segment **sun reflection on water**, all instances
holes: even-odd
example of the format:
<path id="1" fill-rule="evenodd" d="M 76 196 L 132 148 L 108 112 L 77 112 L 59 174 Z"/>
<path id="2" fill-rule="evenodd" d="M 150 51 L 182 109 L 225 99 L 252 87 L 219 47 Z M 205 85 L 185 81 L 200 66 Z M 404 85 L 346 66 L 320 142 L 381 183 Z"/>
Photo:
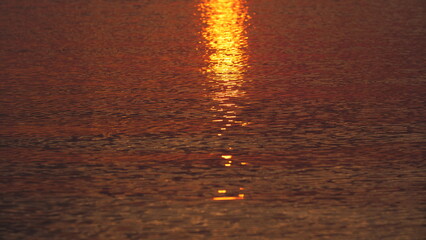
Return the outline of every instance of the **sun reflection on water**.
<path id="1" fill-rule="evenodd" d="M 227 132 L 233 128 L 247 125 L 247 123 L 237 120 L 240 107 L 236 102 L 237 98 L 242 98 L 246 93 L 241 89 L 245 80 L 244 75 L 248 67 L 248 57 L 247 50 L 248 44 L 246 32 L 247 22 L 249 18 L 246 0 L 202 0 L 199 9 L 204 26 L 202 30 L 202 35 L 205 40 L 205 44 L 208 50 L 206 56 L 207 67 L 203 69 L 209 81 L 206 85 L 209 91 L 211 99 L 217 104 L 210 109 L 216 113 L 213 122 L 219 124 L 217 136 L 222 137 L 226 136 Z M 222 160 L 228 160 L 223 163 L 223 167 L 245 166 L 248 162 L 233 161 L 229 160 L 234 157 L 228 151 L 235 149 L 231 146 L 226 146 L 227 153 L 220 156 Z M 224 196 L 214 197 L 213 200 L 240 200 L 244 199 L 244 194 L 240 192 L 235 196 Z M 223 194 L 227 193 L 226 189 L 222 189 L 217 192 Z"/>
<path id="2" fill-rule="evenodd" d="M 244 81 L 244 73 L 248 66 L 248 57 L 246 53 L 247 43 L 246 28 L 246 24 L 249 17 L 247 11 L 246 2 L 243 0 L 204 0 L 200 6 L 200 10 L 202 14 L 202 18 L 205 25 L 202 34 L 205 40 L 207 40 L 206 44 L 209 50 L 209 54 L 207 58 L 208 66 L 205 71 L 209 77 L 211 83 L 215 85 L 216 90 L 213 95 L 213 99 L 219 102 L 224 103 L 231 98 L 242 97 L 245 93 L 240 88 Z"/>

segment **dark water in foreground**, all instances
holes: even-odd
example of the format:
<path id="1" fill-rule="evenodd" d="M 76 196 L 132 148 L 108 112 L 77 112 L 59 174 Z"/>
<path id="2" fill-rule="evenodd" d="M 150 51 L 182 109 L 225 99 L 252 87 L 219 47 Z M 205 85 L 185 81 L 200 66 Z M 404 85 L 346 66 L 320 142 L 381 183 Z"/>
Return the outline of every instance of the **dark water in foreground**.
<path id="1" fill-rule="evenodd" d="M 336 1 L 328 0 L 271 0 L 267 1 L 243 0 L 92 0 L 58 1 L 2 0 L 0 4 L 0 69 L 0 169 L 1 173 L 0 214 L 0 239 L 353 239 L 425 239 L 425 152 L 425 86 L 426 4 L 419 0 Z"/>

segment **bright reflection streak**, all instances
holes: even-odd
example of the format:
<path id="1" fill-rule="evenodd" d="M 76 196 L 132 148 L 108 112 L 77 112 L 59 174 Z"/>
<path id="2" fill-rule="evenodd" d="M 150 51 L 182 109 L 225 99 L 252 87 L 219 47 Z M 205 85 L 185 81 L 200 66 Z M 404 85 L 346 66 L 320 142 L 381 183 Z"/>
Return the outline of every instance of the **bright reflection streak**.
<path id="1" fill-rule="evenodd" d="M 246 0 L 201 0 L 200 10 L 204 26 L 202 33 L 205 40 L 205 44 L 208 49 L 206 57 L 207 67 L 203 70 L 207 76 L 209 81 L 206 85 L 211 94 L 211 98 L 216 102 L 216 105 L 210 109 L 216 112 L 213 122 L 220 125 L 220 132 L 216 135 L 221 137 L 234 127 L 244 124 L 242 121 L 236 121 L 238 112 L 240 107 L 235 103 L 235 99 L 243 97 L 245 93 L 241 88 L 244 82 L 244 75 L 248 67 L 248 57 L 246 50 L 248 43 L 246 33 L 247 20 L 249 19 Z M 238 194 L 238 196 L 228 196 L 214 197 L 213 200 L 240 200 L 244 199 L 244 194 Z M 220 157 L 229 161 L 223 166 L 230 167 L 234 162 L 229 160 L 234 156 L 227 154 Z M 226 190 L 221 189 L 217 193 L 226 193 Z M 226 150 L 232 150 L 232 146 L 227 146 Z M 240 164 L 245 165 L 246 163 Z"/>
<path id="2" fill-rule="evenodd" d="M 209 65 L 205 70 L 214 86 L 212 88 L 218 89 L 214 93 L 213 99 L 222 103 L 234 97 L 241 97 L 245 93 L 239 89 L 242 85 L 244 80 L 243 75 L 248 66 L 247 59 L 247 55 L 245 49 L 247 46 L 247 38 L 245 35 L 245 24 L 248 19 L 246 4 L 245 0 L 204 0 L 200 6 L 200 9 L 205 26 L 202 33 L 203 36 L 207 41 L 206 45 L 208 46 L 210 54 L 207 59 Z"/>
<path id="3" fill-rule="evenodd" d="M 236 197 L 215 197 L 212 199 L 218 201 L 225 200 L 240 200 L 244 199 L 244 194 L 240 194 Z"/>

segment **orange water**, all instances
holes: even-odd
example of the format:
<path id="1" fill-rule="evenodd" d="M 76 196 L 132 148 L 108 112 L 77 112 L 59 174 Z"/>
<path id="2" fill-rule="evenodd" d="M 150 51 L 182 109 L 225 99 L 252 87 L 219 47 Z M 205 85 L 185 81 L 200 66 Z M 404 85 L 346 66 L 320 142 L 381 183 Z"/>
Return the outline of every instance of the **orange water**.
<path id="1" fill-rule="evenodd" d="M 7 239 L 348 239 L 423 239 L 425 232 L 424 100 L 425 90 L 425 5 L 417 0 L 364 1 L 302 0 L 206 0 L 106 1 L 3 0 L 0 4 L 0 148 L 1 194 L 0 235 Z"/>

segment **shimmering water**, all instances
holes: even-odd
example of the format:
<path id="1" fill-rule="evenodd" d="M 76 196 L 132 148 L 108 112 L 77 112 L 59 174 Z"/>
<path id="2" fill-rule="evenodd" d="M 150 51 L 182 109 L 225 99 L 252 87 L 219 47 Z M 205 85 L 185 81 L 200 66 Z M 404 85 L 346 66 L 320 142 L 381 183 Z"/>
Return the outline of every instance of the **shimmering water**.
<path id="1" fill-rule="evenodd" d="M 0 78 L 0 156 L 1 186 L 0 239 L 353 239 L 422 239 L 426 236 L 425 219 L 425 94 L 426 5 L 420 0 L 356 1 L 312 0 L 89 0 L 62 1 L 2 0 L 0 4 Z"/>

